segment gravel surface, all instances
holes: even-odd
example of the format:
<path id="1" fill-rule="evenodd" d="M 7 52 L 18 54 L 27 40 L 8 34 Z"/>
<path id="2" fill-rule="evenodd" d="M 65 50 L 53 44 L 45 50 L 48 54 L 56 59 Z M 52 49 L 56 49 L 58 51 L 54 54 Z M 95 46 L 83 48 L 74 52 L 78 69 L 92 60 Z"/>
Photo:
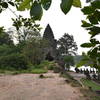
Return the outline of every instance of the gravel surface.
<path id="1" fill-rule="evenodd" d="M 46 74 L 43 74 L 48 77 L 46 78 L 40 79 L 39 76 L 39 74 L 27 74 L 11 75 L 4 75 L 0 76 L 0 100 L 80 100 L 80 97 L 81 95 L 78 89 L 74 87 L 71 87 L 69 84 L 65 83 L 64 78 L 59 77 L 59 74 L 55 74 L 55 73 L 50 72 Z"/>

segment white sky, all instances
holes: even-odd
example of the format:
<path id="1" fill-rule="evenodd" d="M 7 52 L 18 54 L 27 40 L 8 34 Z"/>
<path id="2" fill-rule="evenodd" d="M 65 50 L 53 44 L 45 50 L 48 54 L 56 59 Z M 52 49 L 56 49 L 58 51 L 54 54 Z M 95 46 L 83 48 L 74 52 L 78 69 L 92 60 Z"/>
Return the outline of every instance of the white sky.
<path id="1" fill-rule="evenodd" d="M 66 15 L 64 15 L 62 11 L 60 9 L 60 0 L 56 1 L 57 0 L 53 0 L 53 2 L 49 10 L 48 11 L 44 11 L 44 13 L 42 18 L 40 22 L 39 22 L 44 29 L 42 30 L 42 34 L 47 24 L 49 23 L 54 33 L 55 38 L 58 39 L 65 33 L 66 33 L 70 34 L 74 36 L 74 40 L 75 40 L 77 44 L 79 49 L 78 48 L 78 52 L 80 55 L 82 51 L 86 51 L 88 49 L 84 49 L 80 47 L 80 43 L 81 44 L 88 41 L 89 39 L 89 34 L 88 36 L 87 31 L 84 30 L 81 26 L 81 20 L 86 18 L 85 17 L 85 15 L 84 17 L 80 9 L 81 8 L 78 8 L 72 7 L 71 11 Z M 11 18 L 16 18 L 16 16 L 8 10 L 0 14 L 0 26 L 5 26 L 6 28 L 10 28 L 12 24 Z M 22 15 L 26 16 L 25 17 L 29 16 L 29 14 L 25 12 L 22 12 Z M 85 0 L 84 1 L 82 4 L 84 5 Z M 19 14 L 19 12 L 16 12 L 16 14 Z"/>

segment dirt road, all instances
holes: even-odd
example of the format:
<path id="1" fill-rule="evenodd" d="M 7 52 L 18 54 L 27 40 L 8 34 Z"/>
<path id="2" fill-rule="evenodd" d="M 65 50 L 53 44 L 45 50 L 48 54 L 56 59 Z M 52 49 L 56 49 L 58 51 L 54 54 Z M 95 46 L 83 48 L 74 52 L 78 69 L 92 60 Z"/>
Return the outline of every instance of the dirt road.
<path id="1" fill-rule="evenodd" d="M 59 76 L 60 75 L 56 74 L 50 72 L 44 75 L 49 77 L 47 78 L 41 79 L 40 80 L 39 75 L 33 74 L 28 74 L 12 75 L 6 75 L 0 76 L 0 100 L 81 100 L 79 99 L 81 94 L 80 93 L 78 89 L 74 87 L 72 87 L 68 84 L 65 83 L 64 78 L 59 77 Z"/>

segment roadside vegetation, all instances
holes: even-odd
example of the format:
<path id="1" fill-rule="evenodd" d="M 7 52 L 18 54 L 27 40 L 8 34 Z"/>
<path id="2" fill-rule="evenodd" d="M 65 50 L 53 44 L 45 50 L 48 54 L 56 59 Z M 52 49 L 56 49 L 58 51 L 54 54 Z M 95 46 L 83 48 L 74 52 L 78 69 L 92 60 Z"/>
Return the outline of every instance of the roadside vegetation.
<path id="1" fill-rule="evenodd" d="M 4 27 L 0 26 L 0 75 L 4 74 L 9 75 L 7 74 L 14 75 L 23 73 L 40 74 L 41 79 L 43 77 L 42 73 L 46 73 L 50 70 L 51 70 L 55 73 L 59 73 L 61 77 L 65 77 L 65 82 L 75 87 L 79 87 L 81 92 L 86 99 L 89 100 L 100 100 L 100 47 L 100 43 L 99 39 L 96 38 L 96 36 L 100 35 L 100 0 L 87 0 L 85 1 L 89 2 L 89 6 L 85 7 L 81 10 L 86 17 L 86 20 L 82 20 L 82 27 L 83 27 L 87 30 L 90 37 L 89 42 L 85 43 L 84 43 L 80 46 L 86 48 L 90 48 L 90 50 L 86 53 L 82 53 L 82 55 L 77 56 L 77 50 L 78 48 L 73 36 L 67 33 L 64 33 L 62 37 L 60 37 L 57 41 L 55 38 L 52 29 L 48 23 L 47 27 L 45 29 L 43 36 L 41 36 L 41 25 L 36 23 L 36 20 L 40 20 L 42 18 L 43 10 L 43 9 L 48 10 L 51 4 L 51 0 L 27 0 L 18 0 L 14 0 L 15 2 L 7 0 L 8 1 L 2 0 L 0 0 L 0 14 L 4 11 L 10 7 L 8 6 L 13 6 L 17 8 L 17 10 L 21 11 L 25 11 L 26 9 L 30 10 L 30 18 L 26 18 L 22 16 L 18 15 L 10 9 L 16 16 L 14 20 L 12 17 L 13 25 L 12 23 L 13 28 L 7 31 Z M 72 6 L 79 7 L 81 7 L 81 3 L 80 0 L 62 0 L 60 6 L 61 9 L 64 14 L 67 14 L 70 10 Z M 78 66 L 75 68 L 77 73 L 85 74 L 86 75 L 86 79 L 81 79 L 82 84 L 67 73 L 69 71 L 70 67 L 70 66 L 74 66 Z M 90 71 L 91 73 L 87 70 L 81 71 L 78 70 L 78 67 L 84 66 L 89 66 L 96 69 L 96 73 Z M 77 58 L 76 62 L 75 63 L 75 58 Z M 92 79 L 90 73 L 93 76 Z M 84 87 L 83 89 L 82 85 L 83 83 Z M 77 61 L 78 63 L 77 65 L 76 64 Z"/>
<path id="2" fill-rule="evenodd" d="M 85 100 L 100 100 L 100 94 L 97 94 L 97 93 L 86 88 L 81 88 L 80 91 L 83 95 L 82 97 L 81 95 L 81 99 L 84 100 L 85 97 Z"/>
<path id="3" fill-rule="evenodd" d="M 100 91 L 100 84 L 99 84 L 94 81 L 86 79 L 82 78 L 84 79 L 81 79 L 81 80 L 85 87 L 86 86 L 88 88 L 89 88 L 94 91 Z"/>
<path id="4" fill-rule="evenodd" d="M 81 87 L 81 84 L 70 75 L 69 73 L 65 72 L 61 72 L 60 76 L 65 78 L 65 82 L 69 84 L 74 87 Z"/>

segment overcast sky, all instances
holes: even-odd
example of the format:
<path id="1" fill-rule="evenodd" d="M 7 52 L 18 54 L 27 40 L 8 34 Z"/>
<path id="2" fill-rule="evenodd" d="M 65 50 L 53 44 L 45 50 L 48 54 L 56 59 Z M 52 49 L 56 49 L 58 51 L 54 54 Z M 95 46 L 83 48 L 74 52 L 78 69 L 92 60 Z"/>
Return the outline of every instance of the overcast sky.
<path id="1" fill-rule="evenodd" d="M 58 39 L 65 33 L 66 33 L 70 34 L 74 36 L 74 40 L 75 40 L 77 44 L 79 49 L 78 48 L 78 52 L 80 55 L 82 51 L 86 51 L 86 49 L 81 48 L 80 45 L 81 44 L 89 40 L 89 34 L 88 36 L 87 31 L 83 30 L 85 29 L 81 27 L 81 20 L 84 19 L 85 19 L 85 17 L 82 13 L 80 9 L 81 8 L 78 8 L 72 7 L 71 11 L 66 15 L 64 15 L 62 11 L 60 9 L 60 1 L 62 0 L 55 1 L 57 0 L 53 0 L 53 2 L 49 10 L 48 11 L 44 11 L 43 17 L 42 18 L 40 22 L 39 22 L 44 29 L 42 30 L 42 34 L 47 24 L 51 24 L 50 25 L 54 33 L 55 38 Z M 11 18 L 16 18 L 16 16 L 8 10 L 0 14 L 0 26 L 5 26 L 7 28 L 11 27 L 12 23 Z M 28 12 L 22 12 L 21 14 L 25 16 L 26 17 L 30 16 L 29 15 Z M 85 5 L 85 0 L 84 1 L 82 4 L 83 5 Z M 16 12 L 16 14 L 19 14 L 19 12 Z"/>

